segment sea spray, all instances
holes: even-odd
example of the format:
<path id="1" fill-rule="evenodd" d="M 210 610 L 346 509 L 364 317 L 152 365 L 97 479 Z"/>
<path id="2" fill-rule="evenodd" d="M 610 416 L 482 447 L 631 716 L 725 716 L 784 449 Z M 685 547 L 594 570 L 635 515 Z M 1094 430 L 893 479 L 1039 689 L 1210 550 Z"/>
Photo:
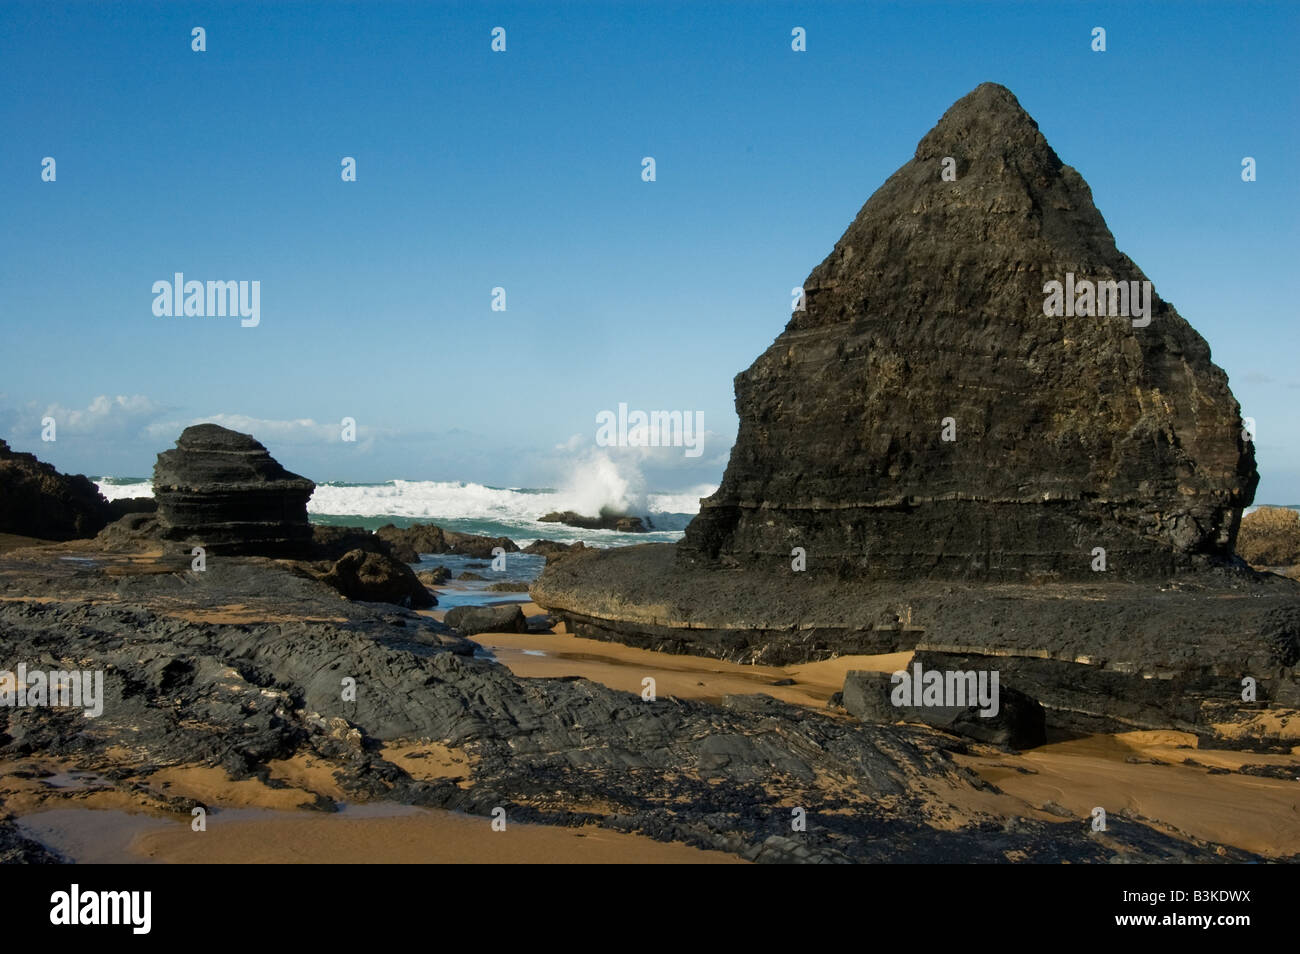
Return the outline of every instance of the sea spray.
<path id="1" fill-rule="evenodd" d="M 318 484 L 308 504 L 309 518 L 316 523 L 377 527 L 383 523 L 435 522 L 457 531 L 509 536 L 517 541 L 540 538 L 608 543 L 674 541 L 699 509 L 699 500 L 715 492 L 715 484 L 702 484 L 670 493 L 644 492 L 644 480 L 625 466 L 599 464 L 591 468 L 585 459 L 572 466 L 572 479 L 562 488 L 499 488 L 471 482 L 398 480 L 363 483 L 339 482 Z M 583 512 L 589 504 L 595 507 L 623 505 L 650 518 L 658 532 L 625 539 L 611 531 L 581 531 L 537 522 L 537 517 L 549 512 L 570 509 Z M 147 478 L 102 478 L 95 482 L 108 500 L 152 496 L 152 484 Z"/>
<path id="2" fill-rule="evenodd" d="M 635 464 L 626 460 L 617 462 L 606 453 L 598 451 L 592 453 L 575 467 L 567 484 L 557 494 L 560 510 L 570 510 L 585 516 L 597 516 L 605 512 L 623 515 L 645 515 L 648 511 L 643 475 Z"/>

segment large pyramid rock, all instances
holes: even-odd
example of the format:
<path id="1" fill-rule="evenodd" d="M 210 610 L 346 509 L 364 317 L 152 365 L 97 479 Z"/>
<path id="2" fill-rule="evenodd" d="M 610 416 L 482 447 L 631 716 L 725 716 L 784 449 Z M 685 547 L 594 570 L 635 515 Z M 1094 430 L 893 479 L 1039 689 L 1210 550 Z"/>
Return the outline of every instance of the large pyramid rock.
<path id="1" fill-rule="evenodd" d="M 190 540 L 212 552 L 275 555 L 291 555 L 304 552 L 313 538 L 305 507 L 316 485 L 311 480 L 286 471 L 254 437 L 207 423 L 185 428 L 173 448 L 157 455 L 153 484 L 159 519 L 167 538 Z"/>
<path id="2" fill-rule="evenodd" d="M 805 281 L 806 308 L 735 383 L 740 430 L 723 482 L 688 529 L 681 556 L 744 565 L 789 563 L 792 547 L 805 547 L 809 572 L 1002 580 L 1091 577 L 1094 547 L 1105 548 L 1108 570 L 1127 577 L 1162 575 L 1208 558 L 1230 558 L 1242 507 L 1251 503 L 1257 481 L 1252 444 L 1243 440 L 1239 408 L 1206 343 L 1167 302 L 1155 299 L 1145 327 L 1126 317 L 1046 317 L 1044 285 L 1055 280 L 1144 282 L 1148 277 L 1118 249 L 1081 175 L 1061 161 L 1009 90 L 987 82 L 952 106 L 904 165 L 870 198 L 832 251 Z M 956 181 L 944 181 L 945 156 L 955 161 Z"/>
<path id="3" fill-rule="evenodd" d="M 1043 706 L 1048 724 L 1078 731 L 1172 728 L 1268 745 L 1294 745 L 1287 720 L 1300 718 L 1300 582 L 1254 572 L 1231 556 L 1242 507 L 1251 502 L 1257 481 L 1252 445 L 1242 441 L 1238 407 L 1206 344 L 1169 304 L 1153 297 L 1149 316 L 1047 316 L 1045 284 L 1148 280 L 1118 249 L 1080 175 L 1062 163 L 1008 90 L 986 83 L 953 106 L 905 164 L 871 197 L 834 249 L 806 281 L 806 307 L 736 384 L 740 431 L 723 482 L 688 528 L 683 543 L 582 551 L 548 566 L 529 593 L 577 634 L 654 649 L 779 664 L 844 655 L 910 651 L 927 670 L 999 671 L 1004 689 Z M 1242 700 L 1245 678 L 1259 688 L 1255 700 Z M 942 176 L 948 157 L 955 161 L 955 182 Z M 791 551 L 804 549 L 805 570 Z"/>

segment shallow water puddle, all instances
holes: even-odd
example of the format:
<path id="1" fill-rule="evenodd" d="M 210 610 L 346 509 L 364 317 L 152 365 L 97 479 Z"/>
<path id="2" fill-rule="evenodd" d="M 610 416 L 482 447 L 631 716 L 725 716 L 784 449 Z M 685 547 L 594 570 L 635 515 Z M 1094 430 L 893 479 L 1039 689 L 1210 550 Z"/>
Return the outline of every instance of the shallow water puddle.
<path id="1" fill-rule="evenodd" d="M 36 813 L 18 818 L 16 824 L 24 834 L 78 863 L 159 863 L 168 859 L 150 857 L 130 849 L 132 844 L 140 836 L 155 832 L 191 833 L 191 820 L 183 817 L 163 817 L 119 810 L 82 808 L 60 808 Z M 209 834 L 219 838 L 223 827 L 250 822 L 289 823 L 312 817 L 358 819 L 403 817 L 420 814 L 424 810 L 418 807 L 389 803 L 343 804 L 337 813 L 315 813 L 261 809 L 210 809 L 207 818 L 207 831 L 193 833 L 196 837 Z"/>
<path id="2" fill-rule="evenodd" d="M 336 813 L 242 809 L 211 812 L 206 832 L 192 832 L 188 819 L 166 819 L 114 810 L 58 809 L 28 816 L 17 822 L 24 833 L 80 863 L 413 863 L 452 862 L 737 863 L 735 856 L 591 826 L 577 828 L 511 823 L 505 831 L 494 830 L 491 818 L 389 803 L 346 804 Z"/>

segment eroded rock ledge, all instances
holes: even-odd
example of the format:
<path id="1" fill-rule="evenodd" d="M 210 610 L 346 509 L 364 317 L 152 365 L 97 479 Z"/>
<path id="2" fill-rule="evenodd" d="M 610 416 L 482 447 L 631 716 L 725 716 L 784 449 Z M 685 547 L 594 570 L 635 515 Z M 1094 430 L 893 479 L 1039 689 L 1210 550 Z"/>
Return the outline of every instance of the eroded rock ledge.
<path id="1" fill-rule="evenodd" d="M 849 583 L 790 571 L 698 570 L 681 566 L 670 543 L 579 552 L 548 568 L 531 589 L 532 598 L 580 635 L 658 650 L 780 665 L 835 656 L 915 650 L 928 668 L 1000 669 L 1004 685 L 1037 700 L 1047 709 L 1049 725 L 1086 731 L 1120 731 L 1131 728 L 1177 728 L 1223 739 L 1216 725 L 1249 719 L 1270 706 L 1300 708 L 1296 671 L 1300 656 L 1300 583 L 1242 567 L 1208 571 L 1161 582 L 982 584 L 937 581 Z M 1242 704 L 1242 678 L 1257 680 L 1257 704 Z"/>

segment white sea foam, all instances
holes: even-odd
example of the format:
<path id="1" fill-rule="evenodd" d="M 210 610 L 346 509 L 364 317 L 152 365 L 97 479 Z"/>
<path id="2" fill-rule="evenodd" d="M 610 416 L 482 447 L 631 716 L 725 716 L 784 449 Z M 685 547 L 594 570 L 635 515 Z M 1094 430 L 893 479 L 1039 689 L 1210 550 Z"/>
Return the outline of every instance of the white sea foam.
<path id="1" fill-rule="evenodd" d="M 698 500 L 717 488 L 706 484 L 688 491 L 666 494 L 644 493 L 615 468 L 597 468 L 573 484 L 559 490 L 497 489 L 476 483 L 396 480 L 371 484 L 320 484 L 308 503 L 308 513 L 325 516 L 399 517 L 424 520 L 441 519 L 487 520 L 527 527 L 546 527 L 535 519 L 549 511 L 572 510 L 585 515 L 596 515 L 604 505 L 620 512 L 648 515 L 658 530 L 680 530 L 699 507 Z M 153 496 L 150 481 L 124 482 L 102 477 L 96 484 L 107 499 Z"/>
<path id="2" fill-rule="evenodd" d="M 111 477 L 103 477 L 96 481 L 98 488 L 105 498 L 110 501 L 124 498 L 137 497 L 153 497 L 152 481 L 121 482 Z"/>

